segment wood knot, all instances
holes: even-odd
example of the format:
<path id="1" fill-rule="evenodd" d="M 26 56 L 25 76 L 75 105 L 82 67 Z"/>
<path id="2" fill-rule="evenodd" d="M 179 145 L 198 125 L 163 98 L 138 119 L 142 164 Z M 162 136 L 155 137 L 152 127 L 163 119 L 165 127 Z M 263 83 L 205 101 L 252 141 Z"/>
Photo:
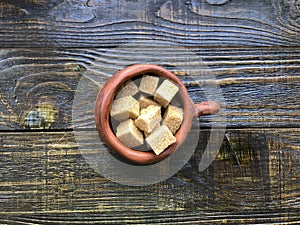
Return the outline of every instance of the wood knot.
<path id="1" fill-rule="evenodd" d="M 296 0 L 296 4 L 295 4 L 298 11 L 298 15 L 297 22 L 299 22 L 300 24 L 300 0 Z"/>
<path id="2" fill-rule="evenodd" d="M 291 19 L 296 22 L 299 23 L 300 23 L 300 0 L 284 0 L 284 5 L 288 8 L 289 12 L 290 18 Z"/>
<path id="3" fill-rule="evenodd" d="M 55 108 L 55 104 L 52 103 L 54 102 L 42 102 L 40 101 L 36 107 L 36 108 L 31 110 L 25 115 L 24 122 L 24 126 L 25 128 L 34 129 L 48 129 L 52 127 L 54 123 L 58 121 L 59 110 Z"/>
<path id="4" fill-rule="evenodd" d="M 206 0 L 207 2 L 208 3 L 212 5 L 222 5 L 228 2 L 229 1 L 231 0 Z"/>
<path id="5" fill-rule="evenodd" d="M 75 0 L 68 1 L 66 0 L 53 9 L 50 13 L 50 14 L 54 19 L 55 21 L 62 22 L 66 22 L 79 23 L 88 22 L 94 19 L 95 15 L 92 10 L 87 1 Z"/>

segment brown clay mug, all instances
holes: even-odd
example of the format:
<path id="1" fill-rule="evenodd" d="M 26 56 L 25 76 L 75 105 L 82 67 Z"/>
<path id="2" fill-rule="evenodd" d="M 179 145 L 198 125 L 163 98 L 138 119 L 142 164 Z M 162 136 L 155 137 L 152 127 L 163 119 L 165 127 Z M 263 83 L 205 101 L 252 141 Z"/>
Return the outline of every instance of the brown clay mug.
<path id="1" fill-rule="evenodd" d="M 210 101 L 203 102 L 196 104 L 193 103 L 185 87 L 175 74 L 159 66 L 151 64 L 137 64 L 135 65 L 129 66 L 113 75 L 105 84 L 99 92 L 97 98 L 95 108 L 95 118 L 96 126 L 100 139 L 112 150 L 116 152 L 124 158 L 132 163 L 141 165 L 154 164 L 166 158 L 180 147 L 185 140 L 191 128 L 194 117 L 205 115 L 216 114 L 220 109 L 218 102 Z M 176 142 L 170 146 L 160 154 L 158 155 L 151 151 L 146 152 L 132 149 L 127 147 L 118 140 L 111 128 L 110 123 L 110 110 L 114 98 L 121 85 L 129 79 L 148 73 L 167 79 L 176 84 L 179 88 L 179 95 L 183 104 L 184 116 L 181 126 L 175 134 Z"/>

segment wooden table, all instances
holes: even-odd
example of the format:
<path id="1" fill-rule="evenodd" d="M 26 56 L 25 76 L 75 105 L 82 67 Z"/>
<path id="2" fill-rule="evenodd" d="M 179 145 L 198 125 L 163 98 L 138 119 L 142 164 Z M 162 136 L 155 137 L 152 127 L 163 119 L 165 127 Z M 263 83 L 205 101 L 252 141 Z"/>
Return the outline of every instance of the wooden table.
<path id="1" fill-rule="evenodd" d="M 265 1 L 221 0 L 153 0 L 149 1 L 127 0 L 26 0 L 22 1 L 2 0 L 0 4 L 0 77 L 0 224 L 7 224 L 159 224 L 295 224 L 300 222 L 300 71 L 300 0 L 269 0 Z M 203 101 L 202 88 L 212 83 L 219 86 L 224 98 L 223 116 L 226 120 L 214 121 L 221 126 L 226 126 L 226 134 L 218 155 L 207 169 L 199 171 L 198 166 L 210 132 L 210 117 L 200 118 L 202 138 L 190 161 L 179 171 L 167 180 L 147 186 L 125 186 L 111 181 L 95 171 L 82 155 L 82 149 L 89 148 L 89 139 L 84 143 L 76 143 L 76 132 L 83 131 L 87 134 L 95 129 L 92 107 L 93 98 L 87 98 L 92 102 L 86 102 L 87 110 L 81 110 L 72 121 L 72 108 L 78 85 L 86 75 L 98 84 L 107 80 L 111 73 L 136 62 L 147 62 L 161 65 L 175 73 L 186 85 L 194 102 Z M 199 57 L 204 74 L 211 74 L 206 81 L 199 72 Z M 194 81 L 186 81 L 191 75 Z M 157 55 L 153 54 L 153 49 L 158 51 Z M 92 89 L 87 89 L 88 96 Z"/>

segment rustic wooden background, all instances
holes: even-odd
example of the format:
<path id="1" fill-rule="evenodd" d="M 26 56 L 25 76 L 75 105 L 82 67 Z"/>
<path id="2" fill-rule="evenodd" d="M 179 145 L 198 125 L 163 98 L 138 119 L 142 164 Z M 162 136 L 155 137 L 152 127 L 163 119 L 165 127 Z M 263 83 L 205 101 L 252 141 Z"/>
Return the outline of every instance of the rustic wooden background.
<path id="1" fill-rule="evenodd" d="M 300 0 L 294 0 L 153 0 L 147 1 L 129 0 L 0 0 L 0 189 L 0 224 L 95 224 L 99 223 L 122 224 L 294 224 L 300 223 L 300 58 Z M 226 103 L 226 136 L 217 158 L 205 171 L 199 172 L 197 166 L 201 157 L 201 144 L 187 165 L 168 180 L 152 185 L 140 187 L 130 187 L 111 182 L 93 170 L 82 156 L 74 137 L 74 129 L 81 129 L 87 132 L 94 128 L 92 112 L 83 112 L 76 122 L 72 121 L 72 108 L 74 95 L 79 81 L 84 74 L 104 74 L 105 69 L 118 70 L 130 63 L 132 55 L 118 51 L 119 47 L 127 43 L 149 44 L 153 41 L 170 46 L 182 46 L 200 57 L 216 78 L 214 82 L 221 86 Z M 199 90 L 192 86 L 186 86 L 195 102 L 202 101 Z M 186 71 L 179 71 L 167 63 L 171 59 L 162 57 L 156 61 L 167 65 L 183 79 Z M 199 121 L 204 124 L 203 135 L 209 135 L 209 118 L 204 118 Z M 171 62 L 179 62 L 190 57 L 183 53 L 174 55 Z M 197 63 L 190 59 L 191 71 L 197 70 Z M 136 58 L 145 58 L 144 52 L 137 52 Z"/>

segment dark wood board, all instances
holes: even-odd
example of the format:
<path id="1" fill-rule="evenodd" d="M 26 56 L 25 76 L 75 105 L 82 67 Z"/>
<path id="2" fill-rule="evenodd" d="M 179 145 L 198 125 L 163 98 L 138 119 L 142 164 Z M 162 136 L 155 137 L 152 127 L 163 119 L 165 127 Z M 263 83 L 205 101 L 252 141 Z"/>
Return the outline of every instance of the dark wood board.
<path id="1" fill-rule="evenodd" d="M 86 145 L 77 146 L 72 132 L 31 132 L 1 133 L 0 202 L 1 207 L 0 216 L 1 224 L 85 224 L 104 223 L 115 224 L 119 223 L 142 224 L 156 223 L 171 224 L 211 224 L 226 223 L 233 224 L 282 223 L 293 224 L 300 221 L 298 212 L 299 206 L 299 141 L 300 129 L 269 129 L 264 131 L 257 129 L 244 129 L 242 130 L 228 130 L 219 154 L 214 161 L 206 170 L 199 172 L 197 166 L 200 159 L 203 143 L 199 142 L 199 146 L 190 160 L 180 171 L 165 181 L 147 186 L 124 186 L 110 181 L 94 171 L 83 157 L 78 148 L 89 149 L 90 140 L 86 140 Z M 202 130 L 203 137 L 208 136 L 208 131 Z"/>
<path id="2" fill-rule="evenodd" d="M 251 1 L 235 0 L 152 0 L 148 1 L 130 0 L 0 0 L 0 211 L 0 224 L 226 224 L 299 224 L 300 194 L 300 138 L 300 0 L 255 0 Z M 192 100 L 196 103 L 209 99 L 219 100 L 221 104 L 220 114 L 200 118 L 200 135 L 198 126 L 190 132 L 200 138 L 190 160 L 168 179 L 146 186 L 124 185 L 110 181 L 93 163 L 103 156 L 107 149 L 98 138 L 94 122 L 94 106 L 96 94 L 101 87 L 116 71 L 134 63 L 152 63 L 160 65 L 176 74 L 187 88 Z M 202 171 L 200 165 L 204 158 L 207 145 L 214 137 L 223 142 L 218 154 L 208 168 Z M 213 132 L 225 132 L 225 136 L 217 137 Z M 169 167 L 160 165 L 162 171 L 168 171 Z M 104 162 L 105 168 L 109 168 L 109 162 Z"/>
<path id="3" fill-rule="evenodd" d="M 43 107 L 42 111 L 58 111 L 58 115 L 53 121 L 51 129 L 69 129 L 74 127 L 89 128 L 94 127 L 93 105 L 99 89 L 114 73 L 130 64 L 139 63 L 152 63 L 160 65 L 174 72 L 185 84 L 193 101 L 197 103 L 205 100 L 207 94 L 219 93 L 224 100 L 222 104 L 224 112 L 216 122 L 231 127 L 300 127 L 300 113 L 299 109 L 300 101 L 300 48 L 279 49 L 257 48 L 184 48 L 159 44 L 151 47 L 147 41 L 142 47 L 138 45 L 121 46 L 116 48 L 51 50 L 21 49 L 4 49 L 0 50 L 1 64 L 0 72 L 1 82 L 0 86 L 1 130 L 25 129 L 24 121 L 31 112 Z M 89 104 L 89 107 L 84 107 L 84 111 L 74 117 L 76 123 L 72 123 L 72 110 L 74 95 L 80 104 Z M 85 85 L 83 99 L 78 99 L 78 83 Z M 202 117 L 202 125 L 209 126 L 209 118 Z M 42 105 L 46 102 L 52 102 L 52 109 Z M 42 126 L 32 127 L 29 128 L 43 128 Z M 221 121 L 226 118 L 227 122 Z"/>
<path id="4" fill-rule="evenodd" d="M 43 0 L 28 0 L 22 1 L 2 0 L 0 6 L 0 22 L 1 28 L 0 47 L 85 47 L 116 46 L 133 41 L 148 40 L 160 40 L 174 45 L 197 46 L 298 46 L 300 42 L 299 35 L 299 20 L 300 16 L 299 1 L 281 0 L 253 1 L 233 0 L 221 1 L 199 0 L 175 0 L 155 0 L 147 1 L 121 0 L 117 1 L 113 0 L 74 0 L 70 1 L 56 0 L 47 1 Z M 225 4 L 212 4 L 216 2 Z"/>

